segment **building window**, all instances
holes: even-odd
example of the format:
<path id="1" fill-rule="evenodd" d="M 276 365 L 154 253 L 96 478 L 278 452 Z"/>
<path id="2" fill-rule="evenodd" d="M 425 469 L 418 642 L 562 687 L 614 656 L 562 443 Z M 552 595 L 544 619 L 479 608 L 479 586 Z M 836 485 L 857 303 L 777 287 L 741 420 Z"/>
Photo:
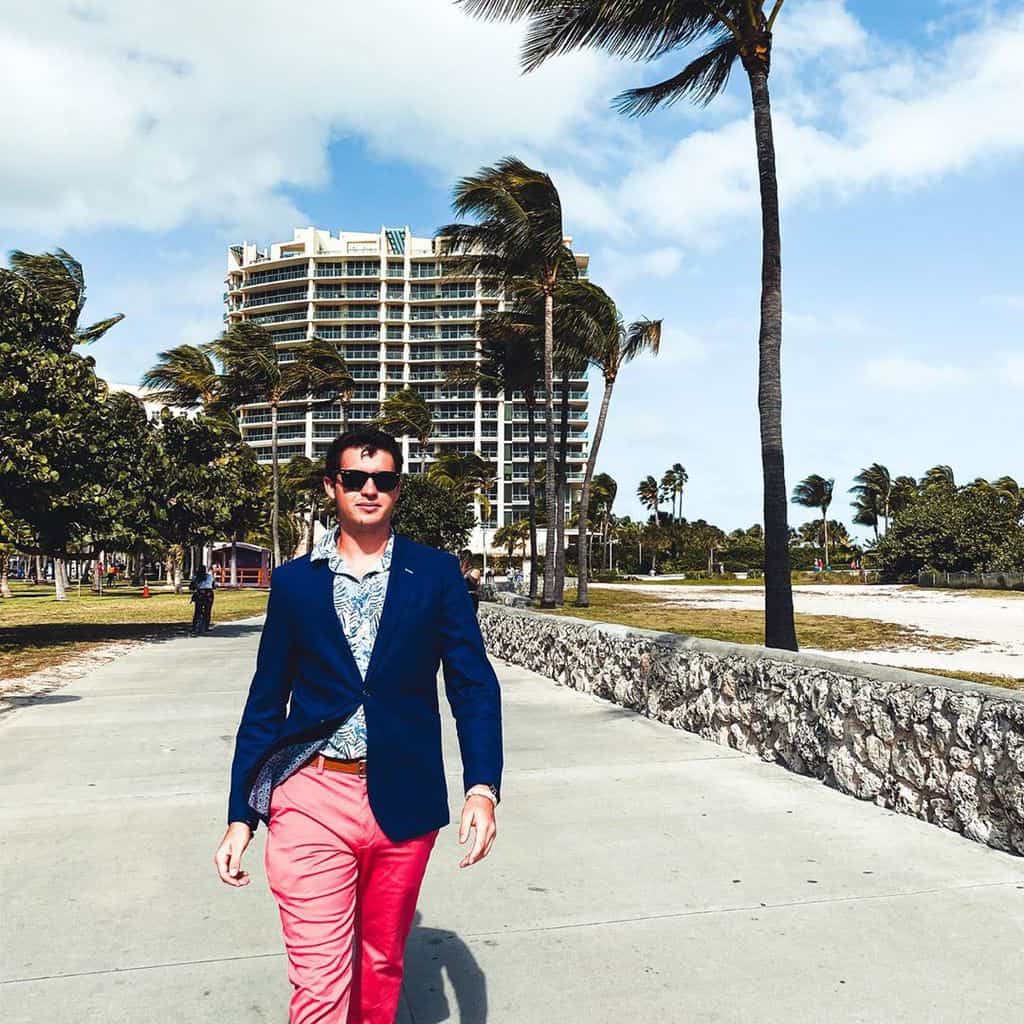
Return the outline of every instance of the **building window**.
<path id="1" fill-rule="evenodd" d="M 387 328 L 387 339 L 403 339 L 403 332 L 404 328 L 401 326 L 395 326 L 389 325 Z"/>
<path id="2" fill-rule="evenodd" d="M 404 316 L 404 305 L 387 305 L 387 318 L 391 320 L 401 320 Z"/>
<path id="3" fill-rule="evenodd" d="M 437 264 L 434 262 L 411 262 L 411 278 L 425 278 L 437 276 Z"/>
<path id="4" fill-rule="evenodd" d="M 362 260 L 348 260 L 346 263 L 346 276 L 379 277 L 380 265 L 378 261 Z"/>
<path id="5" fill-rule="evenodd" d="M 400 260 L 388 260 L 387 265 L 387 276 L 390 278 L 403 278 L 405 275 L 405 268 L 404 261 Z"/>

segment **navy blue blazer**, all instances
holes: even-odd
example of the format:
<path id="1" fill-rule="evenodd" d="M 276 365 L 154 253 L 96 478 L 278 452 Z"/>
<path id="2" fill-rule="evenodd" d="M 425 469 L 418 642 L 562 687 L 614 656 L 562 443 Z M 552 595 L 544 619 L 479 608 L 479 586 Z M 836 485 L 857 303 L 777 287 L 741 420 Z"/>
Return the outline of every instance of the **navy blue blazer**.
<path id="1" fill-rule="evenodd" d="M 249 789 L 266 757 L 291 743 L 330 735 L 362 702 L 367 726 L 367 783 L 370 806 L 385 835 L 396 842 L 441 828 L 450 821 L 442 753 L 437 674 L 443 664 L 445 692 L 455 719 L 463 769 L 464 788 L 483 782 L 500 788 L 503 763 L 499 682 L 488 660 L 473 604 L 456 557 L 396 533 L 386 594 L 373 652 L 363 681 L 337 617 L 333 601 L 333 575 L 326 561 L 311 562 L 307 555 L 275 568 L 255 671 L 236 735 L 227 821 L 252 821 L 255 812 L 248 804 Z"/>

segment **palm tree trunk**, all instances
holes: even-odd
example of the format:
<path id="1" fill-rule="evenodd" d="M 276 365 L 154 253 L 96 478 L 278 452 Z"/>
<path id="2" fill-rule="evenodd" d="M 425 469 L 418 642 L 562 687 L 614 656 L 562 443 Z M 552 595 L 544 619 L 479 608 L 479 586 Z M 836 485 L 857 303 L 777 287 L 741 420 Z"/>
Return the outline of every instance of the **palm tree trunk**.
<path id="1" fill-rule="evenodd" d="M 586 465 L 581 492 L 578 521 L 578 532 L 581 539 L 587 536 L 591 482 L 602 437 L 615 378 L 606 376 L 603 395 L 595 431 Z M 579 572 L 576 607 L 589 607 L 588 590 L 589 556 L 584 545 L 580 545 Z"/>
<path id="2" fill-rule="evenodd" d="M 781 345 L 782 337 L 781 236 L 776 168 L 767 65 L 752 57 L 747 68 L 752 94 L 762 213 L 762 286 L 759 343 L 759 380 L 758 397 L 764 486 L 765 574 L 765 643 L 767 647 L 798 650 L 794 619 L 788 537 L 787 506 L 781 414 Z"/>
<path id="3" fill-rule="evenodd" d="M 272 493 L 271 526 L 273 553 L 273 565 L 277 568 L 281 563 L 281 557 L 279 531 L 279 471 L 278 448 L 278 404 L 274 400 L 271 404 L 272 456 Z"/>
<path id="4" fill-rule="evenodd" d="M 555 608 L 555 590 L 556 504 L 553 383 L 553 295 L 551 289 L 546 289 L 544 303 L 544 363 L 545 397 L 546 459 L 545 486 L 546 516 L 544 581 L 541 608 Z"/>
<path id="5" fill-rule="evenodd" d="M 825 567 L 827 568 L 829 564 L 829 540 L 827 514 L 827 509 L 823 514 L 824 545 L 825 557 Z"/>
<path id="6" fill-rule="evenodd" d="M 527 484 L 528 496 L 528 513 L 531 562 L 529 588 L 529 594 L 531 601 L 537 597 L 538 582 L 537 565 L 537 534 L 535 460 L 535 402 L 533 388 L 527 388 L 524 392 L 527 412 L 528 434 L 527 438 L 528 478 Z"/>
<path id="7" fill-rule="evenodd" d="M 311 554 L 314 546 L 315 532 L 315 527 L 317 519 L 317 494 L 314 490 L 311 494 L 311 499 L 310 520 L 307 538 L 307 554 Z"/>
<path id="8" fill-rule="evenodd" d="M 562 394 L 560 404 L 560 424 L 559 455 L 557 489 L 557 550 L 555 588 L 556 603 L 560 606 L 564 604 L 564 589 L 566 562 L 566 550 L 565 531 L 567 514 L 565 508 L 567 496 L 569 495 L 567 456 L 569 401 L 568 372 L 562 372 Z"/>
<path id="9" fill-rule="evenodd" d="M 230 558 L 230 586 L 236 589 L 238 585 L 237 566 L 237 536 L 233 535 L 232 540 Z"/>
<path id="10" fill-rule="evenodd" d="M 9 568 L 10 554 L 7 552 L 0 552 L 0 598 L 9 599 L 13 597 L 9 582 Z"/>

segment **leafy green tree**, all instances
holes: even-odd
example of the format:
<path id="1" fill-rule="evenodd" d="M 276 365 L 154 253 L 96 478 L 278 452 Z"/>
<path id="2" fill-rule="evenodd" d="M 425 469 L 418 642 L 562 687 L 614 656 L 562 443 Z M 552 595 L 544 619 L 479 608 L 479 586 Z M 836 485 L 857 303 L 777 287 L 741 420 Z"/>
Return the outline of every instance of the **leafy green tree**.
<path id="1" fill-rule="evenodd" d="M 849 489 L 849 493 L 854 495 L 854 523 L 872 527 L 877 541 L 879 535 L 878 526 L 880 521 L 884 521 L 887 528 L 892 506 L 893 482 L 888 468 L 878 462 L 860 471 L 854 479 L 854 486 Z"/>
<path id="2" fill-rule="evenodd" d="M 620 112 L 640 116 L 687 96 L 704 105 L 724 91 L 734 65 L 740 63 L 747 75 L 752 99 L 762 219 L 761 321 L 759 335 L 759 408 L 764 486 L 766 625 L 766 646 L 797 650 L 789 562 L 787 505 L 781 420 L 781 347 L 782 333 L 781 236 L 774 138 L 768 85 L 775 23 L 785 0 L 558 0 L 459 0 L 470 15 L 499 20 L 530 19 L 522 51 L 525 71 L 534 70 L 551 57 L 583 48 L 597 48 L 626 59 L 652 61 L 681 50 L 685 53 L 681 70 L 662 82 L 622 93 L 616 100 Z M 689 46 L 706 40 L 704 51 L 693 58 Z"/>
<path id="3" fill-rule="evenodd" d="M 903 507 L 894 515 L 890 529 L 879 541 L 876 549 L 884 572 L 890 577 L 912 580 L 921 569 L 936 569 L 942 571 L 982 572 L 1005 565 L 1006 555 L 1019 545 L 1022 530 L 1019 510 L 1003 499 L 994 488 L 967 487 L 955 492 L 940 485 L 923 491 L 915 500 Z"/>
<path id="4" fill-rule="evenodd" d="M 824 564 L 829 565 L 829 542 L 827 512 L 832 501 L 834 488 L 834 478 L 826 479 L 817 474 L 811 474 L 796 485 L 793 492 L 792 501 L 804 507 L 815 508 L 821 510 L 824 544 Z"/>
<path id="5" fill-rule="evenodd" d="M 394 529 L 416 541 L 454 553 L 464 548 L 474 525 L 473 510 L 461 495 L 451 488 L 433 481 L 421 474 L 403 477 L 401 492 L 393 517 Z"/>
<path id="6" fill-rule="evenodd" d="M 544 579 L 542 607 L 555 607 L 555 569 L 556 521 L 554 417 L 554 312 L 556 291 L 561 281 L 579 276 L 575 259 L 565 243 L 560 196 L 550 177 L 512 156 L 457 182 L 452 205 L 457 216 L 478 218 L 475 223 L 453 223 L 438 229 L 442 253 L 458 254 L 460 269 L 511 285 L 529 283 L 542 293 L 544 308 L 544 369 L 546 444 L 545 496 L 547 512 Z"/>
<path id="7" fill-rule="evenodd" d="M 306 553 L 312 552 L 315 536 L 315 524 L 325 512 L 330 513 L 331 509 L 327 501 L 323 486 L 324 468 L 322 460 L 314 461 L 305 456 L 293 456 L 286 465 L 283 476 L 281 491 L 287 513 L 309 523 L 306 535 Z"/>

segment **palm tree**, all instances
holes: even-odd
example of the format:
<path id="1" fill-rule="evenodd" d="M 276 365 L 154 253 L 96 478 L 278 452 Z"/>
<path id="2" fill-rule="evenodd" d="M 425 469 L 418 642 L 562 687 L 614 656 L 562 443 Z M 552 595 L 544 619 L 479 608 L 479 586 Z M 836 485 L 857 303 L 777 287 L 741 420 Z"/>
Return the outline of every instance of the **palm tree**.
<path id="1" fill-rule="evenodd" d="M 529 522 L 525 519 L 520 519 L 498 527 L 493 538 L 495 545 L 499 547 L 506 546 L 508 551 L 508 568 L 511 570 L 516 546 L 521 547 L 525 555 L 525 547 L 529 537 Z"/>
<path id="2" fill-rule="evenodd" d="M 283 477 L 284 489 L 296 499 L 288 511 L 304 520 L 307 513 L 309 517 L 306 535 L 306 554 L 311 553 L 314 545 L 315 537 L 315 526 L 325 505 L 325 494 L 323 488 L 323 462 L 316 462 L 303 455 L 292 456 L 285 467 Z"/>
<path id="3" fill-rule="evenodd" d="M 588 607 L 589 554 L 584 543 L 588 530 L 591 489 L 598 453 L 600 449 L 613 390 L 622 366 L 646 351 L 657 355 L 660 349 L 661 321 L 644 319 L 625 326 L 615 305 L 605 293 L 601 292 L 605 301 L 603 317 L 594 317 L 604 325 L 602 343 L 591 360 L 601 371 L 604 381 L 602 400 L 585 468 L 579 506 L 578 535 L 581 539 L 578 545 L 578 582 L 576 607 Z M 606 513 L 610 514 L 610 503 Z"/>
<path id="4" fill-rule="evenodd" d="M 829 536 L 827 516 L 827 512 L 832 500 L 834 487 L 834 480 L 824 478 L 816 474 L 812 474 L 797 484 L 793 492 L 792 501 L 804 507 L 821 509 L 824 541 L 825 565 L 829 565 Z"/>
<path id="5" fill-rule="evenodd" d="M 18 250 L 11 251 L 9 260 L 11 271 L 58 312 L 67 334 L 66 347 L 69 352 L 76 344 L 90 344 L 100 338 L 113 326 L 125 318 L 123 313 L 108 317 L 86 328 L 78 327 L 86 299 L 86 289 L 82 265 L 61 247 L 53 253 L 31 254 Z"/>
<path id="6" fill-rule="evenodd" d="M 666 496 L 672 499 L 672 513 L 673 521 L 677 521 L 681 516 L 681 500 L 682 492 L 688 480 L 688 474 L 682 464 L 677 462 L 670 467 L 663 475 L 661 485 Z M 678 500 L 678 512 L 677 509 L 677 498 Z"/>
<path id="7" fill-rule="evenodd" d="M 687 96 L 704 105 L 723 92 L 736 61 L 741 63 L 748 77 L 752 100 L 762 213 L 762 285 L 759 342 L 759 409 L 764 485 L 766 646 L 797 650 L 788 547 L 787 498 L 781 423 L 781 342 L 782 338 L 781 243 L 777 174 L 768 83 L 774 26 L 785 0 L 557 0 L 457 0 L 470 14 L 490 19 L 531 21 L 523 46 L 523 67 L 531 72 L 550 57 L 586 47 L 602 49 L 622 58 L 651 61 L 701 40 L 710 40 L 706 49 L 666 81 L 622 93 L 615 101 L 619 110 L 626 115 L 642 115 Z"/>
<path id="8" fill-rule="evenodd" d="M 560 196 L 549 176 L 531 168 L 515 157 L 508 157 L 456 183 L 452 205 L 457 216 L 478 218 L 476 223 L 452 223 L 437 230 L 441 254 L 459 254 L 459 269 L 506 283 L 531 282 L 544 296 L 544 362 L 546 445 L 545 495 L 547 512 L 544 581 L 541 607 L 554 607 L 556 521 L 553 383 L 555 292 L 561 280 L 578 276 L 576 261 L 565 243 Z"/>
<path id="9" fill-rule="evenodd" d="M 307 398 L 307 385 L 296 362 L 282 362 L 270 332 L 255 323 L 244 321 L 228 328 L 210 347 L 224 368 L 218 388 L 222 401 L 231 407 L 257 402 L 269 405 L 271 412 L 271 445 L 272 467 L 271 531 L 274 565 L 281 565 L 280 520 L 279 512 L 280 492 L 280 470 L 278 456 L 278 411 L 282 402 Z"/>
<path id="10" fill-rule="evenodd" d="M 602 568 L 607 570 L 613 566 L 609 550 L 612 544 L 614 517 L 612 511 L 617 490 L 617 482 L 608 473 L 595 473 L 589 481 L 589 488 L 585 505 L 581 495 L 581 514 L 585 506 L 587 518 L 592 511 L 595 522 L 599 525 L 602 548 Z M 581 518 L 583 532 L 586 533 L 586 517 Z M 591 557 L 588 549 L 586 564 L 589 568 Z"/>
<path id="11" fill-rule="evenodd" d="M 433 432 L 433 425 L 430 407 L 417 389 L 406 386 L 389 396 L 382 404 L 380 412 L 374 422 L 375 426 L 397 437 L 407 435 L 417 440 L 420 447 L 421 474 L 425 474 L 427 469 L 426 462 L 430 440 Z"/>
<path id="12" fill-rule="evenodd" d="M 659 507 L 661 496 L 661 492 L 658 482 L 654 476 L 649 475 L 638 484 L 637 495 L 643 506 L 653 511 L 653 522 L 656 528 L 660 517 Z"/>
<path id="13" fill-rule="evenodd" d="M 957 490 L 953 469 L 947 465 L 936 465 L 929 469 L 919 483 L 919 488 L 922 493 L 931 493 L 951 495 Z"/>
<path id="14" fill-rule="evenodd" d="M 472 501 L 479 505 L 481 529 L 485 529 L 485 523 L 491 517 L 492 505 L 487 493 L 496 483 L 496 466 L 476 453 L 462 454 L 451 452 L 439 455 L 436 461 L 430 465 L 427 475 L 429 479 L 451 489 L 467 502 Z M 484 554 L 486 562 L 486 541 L 485 537 Z"/>
<path id="15" fill-rule="evenodd" d="M 849 493 L 855 496 L 854 506 L 856 511 L 854 521 L 862 525 L 874 525 L 876 541 L 878 537 L 878 519 L 884 520 L 886 531 L 888 527 L 892 492 L 892 480 L 888 468 L 877 462 L 862 470 L 854 479 L 854 486 L 849 489 Z"/>
<path id="16" fill-rule="evenodd" d="M 522 392 L 527 414 L 527 464 L 528 522 L 530 541 L 531 562 L 529 592 L 531 599 L 537 597 L 537 528 L 535 415 L 537 406 L 536 383 L 543 373 L 543 330 L 536 331 L 528 314 L 513 299 L 511 310 L 482 317 L 477 328 L 482 345 L 478 363 L 453 368 L 446 373 L 446 381 L 452 384 L 466 384 L 485 391 L 504 394 L 506 401 L 511 401 L 516 392 Z"/>
<path id="17" fill-rule="evenodd" d="M 304 386 L 313 401 L 332 401 L 338 397 L 341 412 L 341 429 L 343 434 L 348 428 L 348 409 L 356 384 L 342 351 L 336 343 L 318 336 L 314 336 L 293 350 L 296 356 L 293 372 L 297 385 Z"/>

